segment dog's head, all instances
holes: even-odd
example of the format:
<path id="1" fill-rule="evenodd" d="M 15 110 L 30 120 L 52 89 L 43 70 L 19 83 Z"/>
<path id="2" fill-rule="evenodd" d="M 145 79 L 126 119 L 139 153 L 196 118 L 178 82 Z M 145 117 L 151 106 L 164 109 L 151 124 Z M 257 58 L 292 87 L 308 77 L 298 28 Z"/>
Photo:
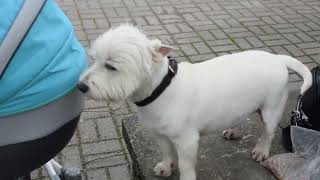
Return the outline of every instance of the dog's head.
<path id="1" fill-rule="evenodd" d="M 94 58 L 94 63 L 81 75 L 79 89 L 86 93 L 90 97 L 97 100 L 102 100 L 119 101 L 130 97 L 133 93 L 139 89 L 143 82 L 148 81 L 157 67 L 171 49 L 171 47 L 164 45 L 158 40 L 150 40 L 137 28 L 127 23 L 116 28 L 109 30 L 96 39 L 88 53 Z"/>

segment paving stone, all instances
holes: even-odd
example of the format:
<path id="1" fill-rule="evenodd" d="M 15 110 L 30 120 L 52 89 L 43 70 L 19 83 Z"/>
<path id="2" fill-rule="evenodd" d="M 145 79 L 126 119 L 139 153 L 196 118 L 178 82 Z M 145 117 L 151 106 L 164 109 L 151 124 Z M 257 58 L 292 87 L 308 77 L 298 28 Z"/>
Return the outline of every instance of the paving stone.
<path id="1" fill-rule="evenodd" d="M 289 28 L 287 29 L 277 29 L 277 31 L 283 34 L 284 33 L 291 33 L 300 32 L 301 30 L 297 28 Z"/>
<path id="2" fill-rule="evenodd" d="M 225 45 L 223 46 L 213 46 L 211 47 L 214 52 L 222 52 L 227 51 L 238 50 L 239 48 L 235 45 Z"/>
<path id="3" fill-rule="evenodd" d="M 298 58 L 301 62 L 305 64 L 305 63 L 309 63 L 314 61 L 310 58 L 313 56 L 309 57 L 311 56 L 301 56 L 303 57 L 298 57 Z"/>
<path id="4" fill-rule="evenodd" d="M 105 8 L 103 9 L 105 16 L 109 18 L 113 17 L 117 17 L 118 15 L 116 13 L 115 9 L 110 7 Z"/>
<path id="5" fill-rule="evenodd" d="M 290 44 L 290 42 L 289 41 L 284 39 L 279 39 L 281 40 L 274 40 L 264 41 L 265 44 L 269 46 L 273 46 L 286 45 Z"/>
<path id="6" fill-rule="evenodd" d="M 200 12 L 193 12 L 195 13 L 191 13 L 199 20 L 208 20 L 208 18 L 204 13 Z"/>
<path id="7" fill-rule="evenodd" d="M 253 33 L 257 35 L 265 35 L 266 33 L 258 26 L 251 26 L 247 28 Z"/>
<path id="8" fill-rule="evenodd" d="M 190 25 L 189 25 L 185 23 L 178 23 L 177 25 L 180 29 L 182 32 L 192 32 L 193 31 Z"/>
<path id="9" fill-rule="evenodd" d="M 314 41 L 310 36 L 303 32 L 298 32 L 300 33 L 296 33 L 294 34 L 304 42 L 309 42 Z"/>
<path id="10" fill-rule="evenodd" d="M 307 32 L 311 30 L 311 28 L 310 28 L 303 23 L 295 23 L 295 26 L 299 28 L 301 30 L 305 32 Z"/>
<path id="11" fill-rule="evenodd" d="M 289 82 L 301 81 L 302 79 L 296 74 L 289 74 Z"/>
<path id="12" fill-rule="evenodd" d="M 115 10 L 118 16 L 123 17 L 129 17 L 130 16 L 128 11 L 127 8 L 123 7 L 117 7 L 119 8 L 115 8 Z"/>
<path id="13" fill-rule="evenodd" d="M 84 155 L 89 155 L 101 153 L 104 153 L 112 151 L 116 151 L 121 149 L 119 142 L 116 140 L 109 140 L 107 141 L 102 141 L 94 143 L 88 143 L 82 144 L 82 147 Z"/>
<path id="14" fill-rule="evenodd" d="M 160 15 L 158 16 L 161 22 L 165 24 L 174 23 L 178 23 L 183 22 L 183 21 L 181 17 L 176 15 Z"/>
<path id="15" fill-rule="evenodd" d="M 90 120 L 82 122 L 81 123 L 80 121 L 79 126 L 81 141 L 84 142 L 91 142 L 98 138 L 98 135 L 96 129 L 97 128 L 95 120 Z"/>
<path id="16" fill-rule="evenodd" d="M 208 31 L 198 31 L 199 35 L 205 40 L 207 41 L 210 40 L 215 40 L 215 37 Z"/>
<path id="17" fill-rule="evenodd" d="M 95 22 L 97 26 L 97 28 L 101 29 L 105 29 L 109 28 L 109 25 L 107 20 L 105 19 L 95 19 Z"/>
<path id="18" fill-rule="evenodd" d="M 206 24 L 198 25 L 192 24 L 190 23 L 194 30 L 195 29 L 197 31 L 207 30 L 218 29 L 218 26 L 217 26 L 213 24 Z"/>
<path id="19" fill-rule="evenodd" d="M 320 42 L 311 42 L 309 43 L 305 43 L 297 44 L 298 47 L 302 49 L 317 48 L 319 48 L 320 46 Z"/>
<path id="20" fill-rule="evenodd" d="M 313 30 L 319 30 L 320 28 L 320 26 L 314 22 L 306 22 L 305 24 L 310 28 Z M 319 22 L 320 19 L 318 18 L 317 17 L 316 22 Z"/>
<path id="21" fill-rule="evenodd" d="M 267 16 L 265 17 L 261 17 L 261 19 L 265 22 L 270 25 L 278 23 L 274 21 L 271 17 Z"/>
<path id="22" fill-rule="evenodd" d="M 179 46 L 183 52 L 187 55 L 192 55 L 199 54 L 197 52 L 192 45 L 188 44 L 184 44 L 186 45 L 179 45 Z"/>
<path id="23" fill-rule="evenodd" d="M 115 125 L 114 124 L 111 117 L 107 118 L 103 118 L 95 120 L 97 121 L 98 134 L 99 133 L 101 139 L 106 139 L 117 138 L 118 136 Z"/>
<path id="24" fill-rule="evenodd" d="M 210 52 L 212 52 L 208 46 L 204 43 L 202 42 L 198 43 L 193 43 L 193 45 L 200 54 L 212 53 Z"/>
<path id="25" fill-rule="evenodd" d="M 300 43 L 303 41 L 294 34 L 283 34 L 284 37 L 290 41 L 290 42 L 295 44 L 296 43 Z"/>
<path id="26" fill-rule="evenodd" d="M 68 168 L 69 167 L 76 167 L 82 169 L 83 169 L 82 165 L 82 161 L 80 152 L 79 147 L 75 146 L 66 146 L 68 147 L 64 148 L 60 154 L 62 155 L 62 165 Z"/>
<path id="27" fill-rule="evenodd" d="M 96 29 L 97 28 L 95 23 L 94 20 L 95 19 L 86 19 L 82 21 L 82 22 L 84 29 Z"/>
<path id="28" fill-rule="evenodd" d="M 270 26 L 266 25 L 262 26 L 260 26 L 263 31 L 267 34 L 271 34 L 269 35 L 274 34 L 278 34 L 278 32 Z"/>
<path id="29" fill-rule="evenodd" d="M 180 56 L 182 57 L 176 57 L 177 62 L 188 62 L 189 60 L 189 58 L 184 56 Z"/>
<path id="30" fill-rule="evenodd" d="M 266 24 L 262 21 L 258 20 L 259 21 L 252 21 L 246 22 L 242 22 L 243 25 L 247 27 L 254 26 L 262 26 Z"/>
<path id="31" fill-rule="evenodd" d="M 216 57 L 216 55 L 212 53 L 208 54 L 204 54 L 191 56 L 189 57 L 192 63 L 202 62 L 203 61 L 211 59 L 215 57 Z"/>
<path id="32" fill-rule="evenodd" d="M 131 177 L 130 179 L 128 169 L 125 164 L 124 166 L 119 166 L 109 167 L 109 170 L 111 179 L 122 180 L 131 180 Z"/>
<path id="33" fill-rule="evenodd" d="M 310 49 L 305 49 L 303 50 L 306 54 L 310 55 L 314 55 L 319 54 L 320 50 L 320 48 L 312 48 Z"/>
<path id="34" fill-rule="evenodd" d="M 130 114 L 130 112 L 128 108 L 121 108 L 123 109 L 118 109 L 114 111 L 113 111 L 112 115 L 113 113 L 113 116 L 124 115 Z"/>
<path id="35" fill-rule="evenodd" d="M 256 37 L 248 37 L 246 38 L 251 45 L 255 48 L 259 48 L 264 46 L 263 42 L 262 42 Z"/>
<path id="36" fill-rule="evenodd" d="M 91 169 L 87 171 L 87 174 L 88 180 L 110 180 L 107 175 L 106 169 L 102 168 L 103 169 Z"/>
<path id="37" fill-rule="evenodd" d="M 282 23 L 287 23 L 287 21 L 283 18 L 279 16 L 272 16 L 271 18 L 276 21 L 276 22 L 281 24 Z"/>
<path id="38" fill-rule="evenodd" d="M 211 46 L 228 45 L 232 45 L 234 43 L 230 40 L 232 39 L 224 39 L 222 40 L 208 41 L 207 43 Z"/>
<path id="39" fill-rule="evenodd" d="M 169 24 L 165 25 L 165 26 L 169 33 L 179 33 L 180 31 L 180 29 L 174 24 Z"/>
<path id="40" fill-rule="evenodd" d="M 245 28 L 227 28 L 222 30 L 226 33 L 236 33 L 243 32 L 247 32 L 249 31 Z"/>
<path id="41" fill-rule="evenodd" d="M 244 50 L 252 48 L 252 46 L 243 38 L 235 38 L 234 41 L 240 48 Z"/>
<path id="42" fill-rule="evenodd" d="M 148 24 L 147 23 L 145 19 L 146 18 L 140 17 L 133 17 L 133 21 L 134 21 L 136 25 L 140 26 L 144 26 Z"/>
<path id="43" fill-rule="evenodd" d="M 188 43 L 186 44 L 197 42 L 201 42 L 202 41 L 201 38 L 197 37 L 189 37 L 187 38 L 182 38 L 176 39 L 176 42 L 179 44 L 185 44 Z"/>
<path id="44" fill-rule="evenodd" d="M 220 30 L 212 30 L 209 32 L 211 32 L 213 36 L 217 39 L 225 39 L 229 37 L 222 31 Z"/>
<path id="45" fill-rule="evenodd" d="M 228 19 L 226 20 L 229 25 L 233 28 L 237 28 L 242 27 L 241 23 L 235 19 Z"/>
<path id="46" fill-rule="evenodd" d="M 221 19 L 217 20 L 213 20 L 214 24 L 215 24 L 219 27 L 224 29 L 225 28 L 230 28 L 230 25 L 225 21 Z"/>
<path id="47" fill-rule="evenodd" d="M 100 18 L 104 18 L 104 15 L 100 13 L 97 13 L 93 14 L 80 14 L 81 19 L 89 19 Z"/>
<path id="48" fill-rule="evenodd" d="M 107 103 L 104 101 L 97 101 L 86 99 L 85 108 L 84 106 L 85 111 L 96 110 L 107 111 Z"/>
<path id="49" fill-rule="evenodd" d="M 233 38 L 234 38 L 249 37 L 254 35 L 250 32 L 239 32 L 237 33 L 229 33 L 228 35 Z"/>
<path id="50" fill-rule="evenodd" d="M 122 120 L 123 119 L 127 117 L 129 117 L 133 115 L 131 114 L 127 114 L 125 115 L 121 115 L 114 117 L 116 122 L 116 126 L 121 126 Z M 135 113 L 137 112 L 133 113 L 133 114 L 137 114 Z"/>
<path id="51" fill-rule="evenodd" d="M 283 37 L 279 34 L 275 34 L 277 35 L 267 35 L 259 36 L 260 39 L 264 41 L 269 40 L 276 40 L 283 39 Z"/>
<path id="52" fill-rule="evenodd" d="M 113 166 L 122 165 L 127 163 L 127 162 L 124 155 L 122 154 L 95 154 L 97 155 L 93 155 L 85 156 L 85 163 L 87 168 L 99 168 Z"/>
<path id="53" fill-rule="evenodd" d="M 77 134 L 75 133 L 68 144 L 69 146 L 72 145 L 77 145 L 79 143 L 78 140 Z"/>
<path id="54" fill-rule="evenodd" d="M 94 109 L 90 109 L 86 111 L 84 111 L 81 116 L 81 117 L 86 120 L 100 118 L 109 117 L 111 116 L 110 112 L 105 112 L 105 108 L 102 108 L 103 111 L 101 111 L 98 109 L 99 110 Z"/>
<path id="55" fill-rule="evenodd" d="M 196 19 L 192 14 L 188 13 L 186 14 L 182 14 L 182 17 L 187 21 L 195 21 Z"/>
<path id="56" fill-rule="evenodd" d="M 271 46 L 273 47 L 269 47 L 273 50 L 275 50 L 273 51 L 277 54 L 287 55 L 291 55 L 290 54 L 286 49 L 281 46 Z"/>
<path id="57" fill-rule="evenodd" d="M 160 23 L 156 16 L 147 16 L 145 17 L 148 23 L 148 24 L 153 25 L 159 25 Z"/>
<path id="58" fill-rule="evenodd" d="M 306 54 L 302 53 L 304 52 L 300 50 L 297 46 L 293 45 L 285 45 L 284 48 L 288 50 L 291 54 L 291 55 L 296 56 L 302 56 Z"/>
<path id="59" fill-rule="evenodd" d="M 110 107 L 112 111 L 120 109 L 123 109 L 128 107 L 128 105 L 126 101 L 122 101 L 118 102 L 113 102 L 109 104 Z"/>

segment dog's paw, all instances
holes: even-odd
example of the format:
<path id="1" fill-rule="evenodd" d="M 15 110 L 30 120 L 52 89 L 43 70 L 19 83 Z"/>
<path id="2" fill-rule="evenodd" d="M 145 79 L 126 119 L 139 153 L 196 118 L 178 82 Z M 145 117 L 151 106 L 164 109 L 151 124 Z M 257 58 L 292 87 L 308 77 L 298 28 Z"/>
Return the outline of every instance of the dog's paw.
<path id="1" fill-rule="evenodd" d="M 260 162 L 266 160 L 269 156 L 269 150 L 267 148 L 256 146 L 252 151 L 252 159 L 254 159 L 256 161 Z"/>
<path id="2" fill-rule="evenodd" d="M 163 162 L 164 161 L 160 162 L 155 166 L 154 171 L 155 175 L 158 176 L 167 177 L 171 176 L 173 167 L 174 167 L 174 164 L 173 163 Z"/>
<path id="3" fill-rule="evenodd" d="M 238 139 L 241 135 L 240 129 L 239 131 L 237 128 L 229 128 L 231 129 L 227 129 L 222 132 L 223 137 L 228 140 Z"/>

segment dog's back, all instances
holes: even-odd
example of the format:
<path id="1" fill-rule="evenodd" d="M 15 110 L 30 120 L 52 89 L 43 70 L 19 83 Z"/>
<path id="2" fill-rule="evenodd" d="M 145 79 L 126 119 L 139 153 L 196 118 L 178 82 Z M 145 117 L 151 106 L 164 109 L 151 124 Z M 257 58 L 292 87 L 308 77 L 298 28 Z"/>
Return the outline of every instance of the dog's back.
<path id="1" fill-rule="evenodd" d="M 272 104 L 287 97 L 288 70 L 286 64 L 281 60 L 282 56 L 275 55 L 270 53 L 259 51 L 247 51 L 239 53 L 227 55 L 215 58 L 211 60 L 196 64 L 184 63 L 179 64 L 179 70 L 177 78 L 169 89 L 174 89 L 175 93 L 171 98 L 174 98 L 174 102 L 182 105 L 178 108 L 187 109 L 192 109 L 188 114 L 190 119 L 202 119 L 193 124 L 200 129 L 211 129 L 226 128 L 231 124 L 238 123 L 238 119 L 245 119 L 245 117 L 259 109 L 266 104 Z M 210 122 L 214 119 L 221 119 L 221 121 Z"/>

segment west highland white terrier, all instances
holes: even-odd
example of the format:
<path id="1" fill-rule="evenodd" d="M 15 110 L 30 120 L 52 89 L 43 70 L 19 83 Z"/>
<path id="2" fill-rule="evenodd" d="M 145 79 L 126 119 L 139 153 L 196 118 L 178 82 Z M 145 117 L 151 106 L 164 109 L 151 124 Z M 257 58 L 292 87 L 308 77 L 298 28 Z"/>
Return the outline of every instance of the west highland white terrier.
<path id="1" fill-rule="evenodd" d="M 154 169 L 156 176 L 171 176 L 173 166 L 177 163 L 180 173 L 180 180 L 196 180 L 196 173 L 195 168 L 197 160 L 198 145 L 200 134 L 225 129 L 223 135 L 229 138 L 236 136 L 234 129 L 227 129 L 243 122 L 251 113 L 260 112 L 265 127 L 260 139 L 252 152 L 252 158 L 257 161 L 261 161 L 267 158 L 276 127 L 281 117 L 286 104 L 288 93 L 288 68 L 298 73 L 304 80 L 300 93 L 303 94 L 312 85 L 312 77 L 308 68 L 296 59 L 285 55 L 276 55 L 261 51 L 248 51 L 217 57 L 207 61 L 195 64 L 184 62 L 177 64 L 167 56 L 173 47 L 162 44 L 160 40 L 150 40 L 137 28 L 131 25 L 125 24 L 109 30 L 96 39 L 91 49 L 91 54 L 96 62 L 82 75 L 79 88 L 90 97 L 97 100 L 118 101 L 127 99 L 137 105 L 139 119 L 145 127 L 154 132 L 162 153 L 162 161 L 157 164 Z"/>

